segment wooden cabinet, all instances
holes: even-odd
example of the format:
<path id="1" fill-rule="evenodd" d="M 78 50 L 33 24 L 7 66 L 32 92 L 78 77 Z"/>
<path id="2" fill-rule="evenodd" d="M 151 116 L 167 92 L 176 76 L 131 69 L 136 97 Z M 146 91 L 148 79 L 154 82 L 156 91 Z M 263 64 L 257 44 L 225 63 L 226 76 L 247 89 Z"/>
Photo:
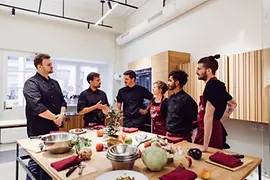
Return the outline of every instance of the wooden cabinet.
<path id="1" fill-rule="evenodd" d="M 63 128 L 61 128 L 61 130 L 68 131 L 71 129 L 78 128 L 82 128 L 84 127 L 84 123 L 83 116 L 77 115 L 73 115 L 75 116 L 66 116 L 63 123 Z"/>
<path id="2" fill-rule="evenodd" d="M 173 70 L 178 69 L 178 66 L 183 63 L 186 63 L 190 62 L 190 55 L 191 54 L 187 53 L 172 51 L 166 51 L 152 56 L 151 57 L 147 57 L 131 62 L 128 64 L 128 68 L 132 70 L 138 70 L 152 67 L 152 83 L 153 83 L 159 80 L 164 81 L 166 84 L 168 80 L 168 74 Z"/>
<path id="3" fill-rule="evenodd" d="M 155 82 L 159 80 L 166 82 L 168 81 L 168 74 L 172 71 L 179 68 L 178 67 L 179 65 L 185 63 L 189 63 L 190 61 L 190 55 L 189 53 L 185 53 L 172 51 L 167 51 L 160 53 L 151 57 L 152 73 L 152 82 Z"/>

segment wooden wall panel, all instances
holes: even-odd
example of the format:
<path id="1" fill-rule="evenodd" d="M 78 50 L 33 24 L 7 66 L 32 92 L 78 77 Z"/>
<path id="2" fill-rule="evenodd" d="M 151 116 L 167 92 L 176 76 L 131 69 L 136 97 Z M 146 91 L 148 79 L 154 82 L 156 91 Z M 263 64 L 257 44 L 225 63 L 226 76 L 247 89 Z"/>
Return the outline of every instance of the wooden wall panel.
<path id="1" fill-rule="evenodd" d="M 128 69 L 136 71 L 137 70 L 148 68 L 152 67 L 151 66 L 151 57 L 144 57 L 146 58 L 142 58 L 138 60 L 130 62 L 129 64 L 128 62 Z"/>
<path id="2" fill-rule="evenodd" d="M 265 123 L 269 123 L 269 110 L 270 104 L 269 106 L 270 100 L 269 102 L 270 84 L 270 48 L 266 49 L 263 49 L 262 54 L 262 63 L 263 75 L 262 98 L 262 122 Z"/>
<path id="3" fill-rule="evenodd" d="M 153 83 L 159 80 L 166 82 L 168 81 L 168 75 L 169 65 L 168 52 L 166 51 L 167 52 L 163 52 L 156 55 L 154 55 L 151 57 L 152 73 L 152 83 Z"/>
<path id="4" fill-rule="evenodd" d="M 255 51 L 233 55 L 229 56 L 229 92 L 234 98 L 237 101 L 238 105 L 235 111 L 231 117 L 236 119 L 245 120 L 256 122 L 262 122 L 262 93 L 263 89 L 262 88 L 263 82 L 262 68 L 263 64 L 262 57 L 262 50 L 257 50 L 259 51 Z"/>

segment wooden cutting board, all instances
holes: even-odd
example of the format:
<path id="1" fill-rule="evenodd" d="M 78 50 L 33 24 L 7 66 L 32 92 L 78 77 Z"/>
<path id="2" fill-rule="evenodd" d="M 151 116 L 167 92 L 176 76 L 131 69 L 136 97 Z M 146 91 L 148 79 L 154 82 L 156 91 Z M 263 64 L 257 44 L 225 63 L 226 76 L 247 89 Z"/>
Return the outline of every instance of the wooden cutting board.
<path id="1" fill-rule="evenodd" d="M 224 168 L 234 172 L 240 169 L 253 162 L 253 160 L 246 157 L 240 160 L 244 163 L 242 165 L 235 168 L 231 168 L 223 165 L 221 164 L 219 164 L 210 160 L 211 159 L 208 159 L 204 160 L 208 163 Z"/>

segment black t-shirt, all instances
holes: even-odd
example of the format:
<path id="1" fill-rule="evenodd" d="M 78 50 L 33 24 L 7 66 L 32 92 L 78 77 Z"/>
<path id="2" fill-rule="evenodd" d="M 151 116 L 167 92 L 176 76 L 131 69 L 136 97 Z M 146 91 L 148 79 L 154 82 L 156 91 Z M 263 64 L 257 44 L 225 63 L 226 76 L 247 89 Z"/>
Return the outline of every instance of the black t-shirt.
<path id="1" fill-rule="evenodd" d="M 105 104 L 109 106 L 108 100 L 106 94 L 106 93 L 101 90 L 97 89 L 98 90 L 94 91 L 90 88 L 88 88 L 81 93 L 79 97 L 77 107 L 77 111 L 79 112 L 85 108 L 86 107 L 90 107 L 97 104 L 100 100 L 101 102 L 101 104 L 105 105 Z M 86 127 L 88 124 L 89 123 L 99 123 L 104 121 L 105 117 L 105 116 L 102 111 L 103 110 L 97 109 L 84 115 L 85 125 Z"/>
<path id="2" fill-rule="evenodd" d="M 222 117 L 227 106 L 227 101 L 229 101 L 233 98 L 232 97 L 227 91 L 224 83 L 216 79 L 213 79 L 208 81 L 204 90 L 203 95 L 204 95 L 205 103 L 208 101 L 215 107 L 214 118 L 216 120 L 220 120 Z"/>
<path id="3" fill-rule="evenodd" d="M 118 103 L 123 103 L 123 112 L 125 117 L 128 118 L 137 118 L 141 116 L 141 114 L 139 111 L 140 108 L 143 108 L 143 103 L 144 99 L 146 99 L 151 100 L 153 97 L 152 93 L 150 92 L 145 88 L 141 86 L 137 85 L 136 85 L 132 87 L 131 88 L 127 86 L 122 88 L 118 91 L 117 100 Z"/>
<path id="4" fill-rule="evenodd" d="M 161 109 L 161 114 L 164 119 L 168 118 L 167 117 L 168 109 L 168 99 L 166 98 L 162 100 Z M 151 102 L 152 105 L 155 106 L 159 106 L 161 102 L 157 103 L 156 104 L 155 100 L 154 98 Z"/>

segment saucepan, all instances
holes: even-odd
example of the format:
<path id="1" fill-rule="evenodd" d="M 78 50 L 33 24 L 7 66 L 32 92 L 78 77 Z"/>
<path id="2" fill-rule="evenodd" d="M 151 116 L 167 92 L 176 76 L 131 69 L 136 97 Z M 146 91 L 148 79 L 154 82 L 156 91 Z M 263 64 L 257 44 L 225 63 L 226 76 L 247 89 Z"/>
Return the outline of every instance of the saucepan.
<path id="1" fill-rule="evenodd" d="M 41 136 L 29 137 L 32 139 L 40 139 L 46 147 L 46 150 L 54 154 L 61 154 L 69 152 L 72 148 L 73 147 L 72 142 L 76 141 L 76 140 L 78 137 L 78 135 L 69 133 L 51 133 L 53 134 L 48 134 Z"/>

